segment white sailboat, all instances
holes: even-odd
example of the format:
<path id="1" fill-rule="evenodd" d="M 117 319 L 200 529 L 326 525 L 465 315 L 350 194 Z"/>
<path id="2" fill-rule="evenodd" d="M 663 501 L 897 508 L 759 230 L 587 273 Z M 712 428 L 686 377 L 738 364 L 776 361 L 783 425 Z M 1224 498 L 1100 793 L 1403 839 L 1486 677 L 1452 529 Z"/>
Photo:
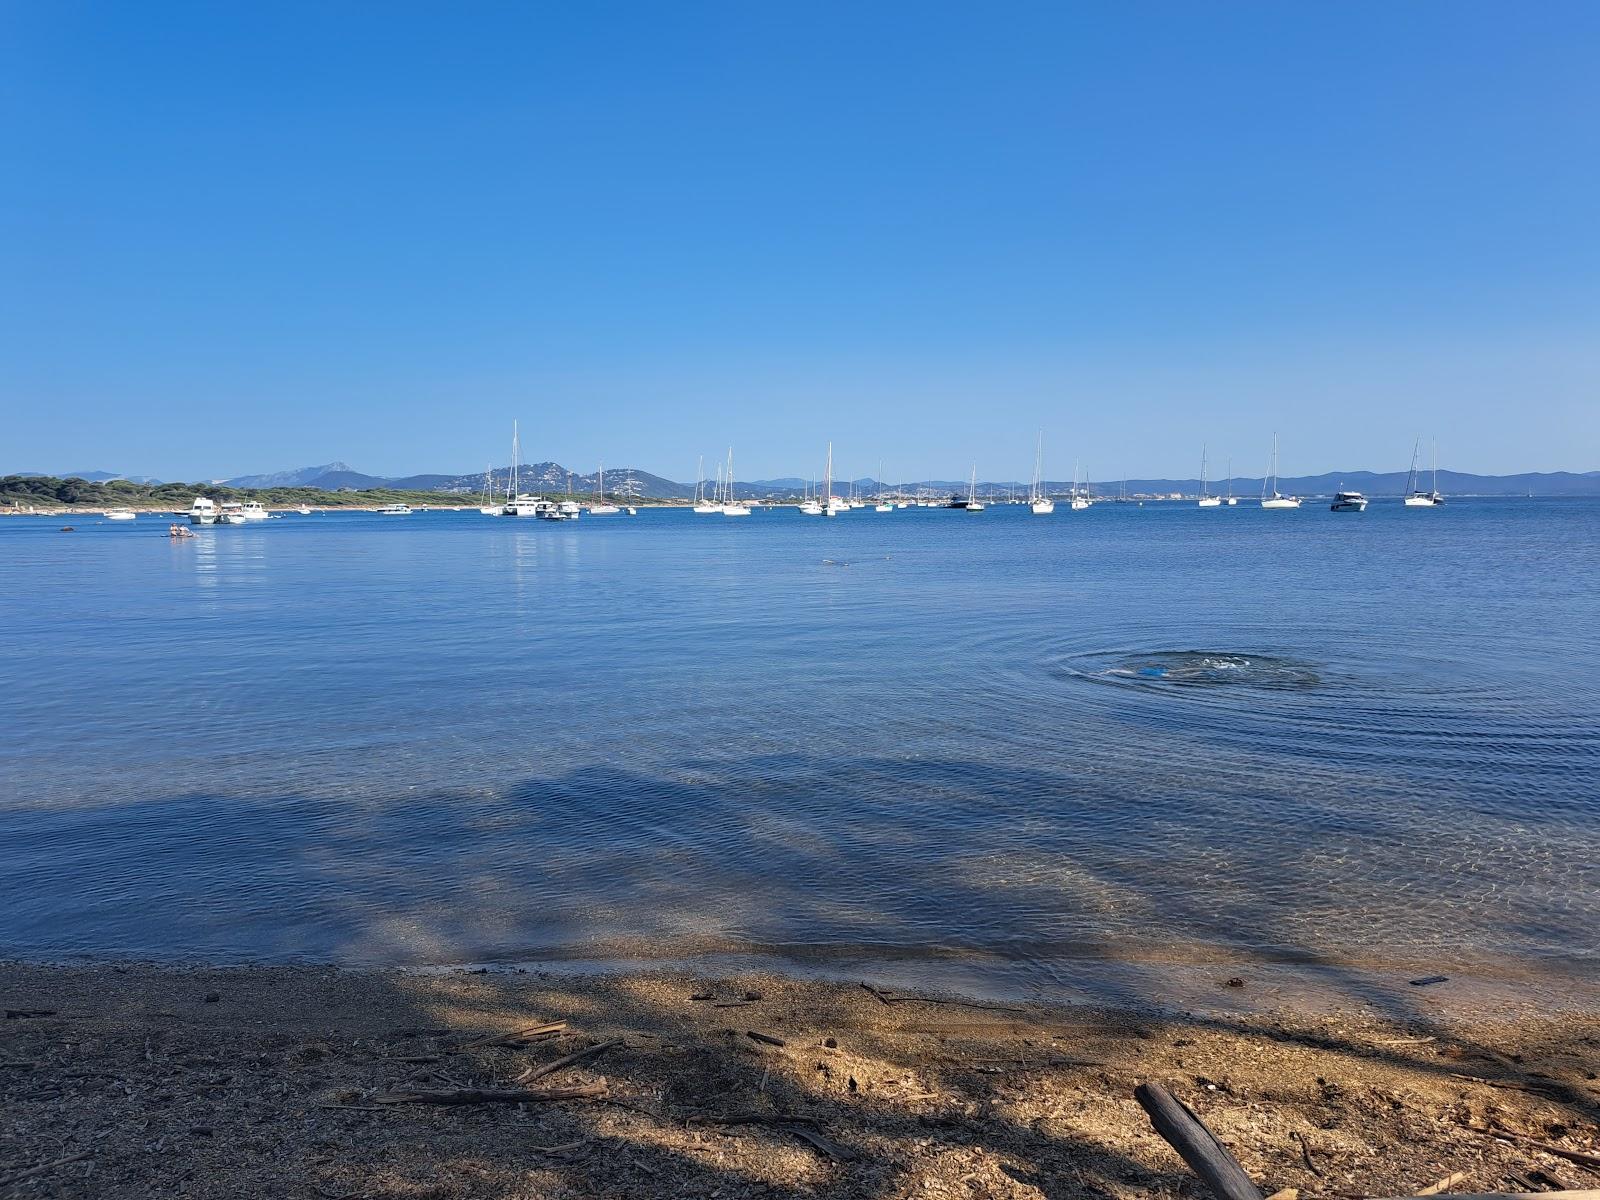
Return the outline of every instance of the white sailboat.
<path id="1" fill-rule="evenodd" d="M 964 507 L 966 512 L 983 512 L 985 507 L 983 503 L 977 499 L 976 490 L 976 475 L 975 464 L 970 475 L 968 496 Z"/>
<path id="2" fill-rule="evenodd" d="M 828 442 L 823 491 L 820 499 L 821 513 L 826 517 L 833 518 L 848 510 L 849 506 L 846 501 L 832 494 L 832 464 L 833 458 L 832 443 Z"/>
<path id="3" fill-rule="evenodd" d="M 1228 506 L 1236 506 L 1238 502 L 1236 497 L 1232 494 L 1232 483 L 1231 456 L 1227 461 L 1227 470 L 1228 474 L 1227 487 L 1227 494 L 1225 498 L 1225 504 Z"/>
<path id="4" fill-rule="evenodd" d="M 729 517 L 747 516 L 751 515 L 751 508 L 747 505 L 739 503 L 734 496 L 733 451 L 730 445 L 727 454 L 724 501 L 721 507 L 722 514 Z"/>
<path id="5" fill-rule="evenodd" d="M 550 507 L 550 502 L 538 496 L 521 493 L 519 489 L 520 479 L 520 443 L 518 421 L 513 422 L 513 445 L 511 466 L 508 474 L 507 499 L 501 510 L 501 515 L 512 517 L 539 517 L 543 509 Z"/>
<path id="6" fill-rule="evenodd" d="M 1203 443 L 1202 452 L 1202 469 L 1200 495 L 1196 506 L 1200 508 L 1211 508 L 1220 507 L 1222 502 L 1220 497 L 1210 496 L 1208 492 L 1207 456 L 1206 449 Z"/>
<path id="7" fill-rule="evenodd" d="M 707 498 L 704 489 L 703 462 L 703 455 L 698 459 L 697 472 L 697 484 L 692 512 L 701 515 L 709 515 L 721 512 L 720 505 Z"/>
<path id="8" fill-rule="evenodd" d="M 620 513 L 621 509 L 607 500 L 604 485 L 603 462 L 599 464 L 594 499 L 588 510 L 591 515 L 608 515 Z"/>
<path id="9" fill-rule="evenodd" d="M 1268 480 L 1263 480 L 1263 492 L 1260 506 L 1264 509 L 1295 509 L 1300 507 L 1301 502 L 1298 498 L 1283 496 L 1278 490 L 1278 439 L 1275 431 L 1273 438 L 1273 445 L 1270 475 L 1271 490 L 1269 495 L 1267 490 Z"/>
<path id="10" fill-rule="evenodd" d="M 1054 511 L 1054 502 L 1045 492 L 1042 479 L 1042 430 L 1040 430 L 1036 447 L 1036 459 L 1029 499 L 1030 510 L 1035 515 L 1051 515 Z"/>
<path id="11" fill-rule="evenodd" d="M 1406 494 L 1403 502 L 1406 507 L 1428 507 L 1443 506 L 1444 499 L 1438 490 L 1437 479 L 1437 451 L 1435 442 L 1433 453 L 1432 486 L 1427 493 L 1419 489 L 1418 460 L 1420 448 L 1420 439 L 1415 443 Z"/>
<path id="12" fill-rule="evenodd" d="M 493 482 L 492 477 L 492 464 L 486 464 L 483 491 L 483 503 L 478 510 L 482 516 L 498 516 L 502 514 L 503 506 L 494 503 L 492 497 Z"/>
<path id="13" fill-rule="evenodd" d="M 876 484 L 877 492 L 874 512 L 893 512 L 895 507 L 884 492 L 882 462 L 880 461 L 877 472 Z"/>
<path id="14" fill-rule="evenodd" d="M 1074 511 L 1087 510 L 1090 506 L 1091 500 L 1087 492 L 1087 484 L 1079 484 L 1080 464 L 1075 462 L 1073 481 L 1069 505 L 1070 509 Z"/>

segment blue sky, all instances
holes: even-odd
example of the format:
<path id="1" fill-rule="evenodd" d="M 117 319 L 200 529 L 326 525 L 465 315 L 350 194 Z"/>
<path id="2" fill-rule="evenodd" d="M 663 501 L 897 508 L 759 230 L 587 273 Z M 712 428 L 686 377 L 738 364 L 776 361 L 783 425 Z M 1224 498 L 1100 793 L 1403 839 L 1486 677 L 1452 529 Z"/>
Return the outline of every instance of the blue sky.
<path id="1" fill-rule="evenodd" d="M 1054 476 L 1080 457 L 1095 476 L 1197 474 L 1201 441 L 1241 472 L 1261 472 L 1276 427 L 1286 474 L 1406 466 L 1413 437 L 1438 437 L 1446 466 L 1475 471 L 1600 468 L 1600 6 L 1592 3 L 1064 4 L 88 4 L 3 2 L 0 30 L 0 470 L 108 468 L 182 479 L 272 470 L 341 458 L 372 474 L 472 469 L 507 460 L 511 418 L 521 418 L 527 458 L 636 465 L 681 479 L 732 442 L 742 478 L 816 471 L 830 437 L 846 474 L 1026 476 L 1040 427 Z"/>

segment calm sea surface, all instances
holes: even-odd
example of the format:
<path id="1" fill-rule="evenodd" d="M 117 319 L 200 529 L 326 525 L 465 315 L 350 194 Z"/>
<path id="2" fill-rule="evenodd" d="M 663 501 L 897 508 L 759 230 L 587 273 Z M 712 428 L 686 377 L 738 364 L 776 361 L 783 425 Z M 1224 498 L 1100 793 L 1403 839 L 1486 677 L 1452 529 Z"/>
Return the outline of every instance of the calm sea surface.
<path id="1" fill-rule="evenodd" d="M 405 963 L 761 953 L 796 961 L 963 961 L 1047 982 L 1087 959 L 1600 965 L 1600 502 L 1461 500 L 1432 512 L 1381 502 L 1362 515 L 1150 503 L 1033 518 L 1026 509 L 859 511 L 830 522 L 779 509 L 736 520 L 667 510 L 557 524 L 456 514 L 292 516 L 169 544 L 163 521 L 0 520 L 0 957 L 107 956 Z"/>

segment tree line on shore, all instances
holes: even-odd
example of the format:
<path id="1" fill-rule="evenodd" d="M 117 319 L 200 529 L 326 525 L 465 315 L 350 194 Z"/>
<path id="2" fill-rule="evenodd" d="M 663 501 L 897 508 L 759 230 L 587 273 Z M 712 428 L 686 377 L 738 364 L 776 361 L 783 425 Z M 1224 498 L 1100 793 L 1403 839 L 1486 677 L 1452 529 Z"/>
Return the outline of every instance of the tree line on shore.
<path id="1" fill-rule="evenodd" d="M 316 506 L 321 507 L 361 507 L 391 503 L 418 505 L 476 505 L 482 498 L 473 495 L 381 488 L 352 491 L 330 491 L 309 487 L 247 489 L 212 483 L 182 483 L 140 484 L 125 480 L 90 481 L 79 478 L 9 475 L 0 477 L 0 504 L 9 507 L 118 507 L 187 510 L 196 496 L 204 495 L 216 500 L 258 501 L 268 507 Z"/>

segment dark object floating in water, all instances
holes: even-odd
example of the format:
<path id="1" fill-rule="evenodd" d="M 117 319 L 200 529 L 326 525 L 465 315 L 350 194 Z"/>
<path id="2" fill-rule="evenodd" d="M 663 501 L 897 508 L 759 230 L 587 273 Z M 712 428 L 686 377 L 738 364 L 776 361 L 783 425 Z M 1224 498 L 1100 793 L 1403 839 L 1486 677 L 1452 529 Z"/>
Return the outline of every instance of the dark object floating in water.
<path id="1" fill-rule="evenodd" d="M 1427 986 L 1442 983 L 1448 981 L 1448 977 L 1440 975 L 1433 975 L 1411 980 L 1409 982 L 1411 986 Z"/>
<path id="2" fill-rule="evenodd" d="M 59 531 L 62 532 L 75 532 L 75 528 L 72 526 L 62 526 Z"/>
<path id="3" fill-rule="evenodd" d="M 1245 982 L 1241 977 L 1232 977 L 1226 981 L 1226 986 L 1230 988 L 1244 988 Z"/>

